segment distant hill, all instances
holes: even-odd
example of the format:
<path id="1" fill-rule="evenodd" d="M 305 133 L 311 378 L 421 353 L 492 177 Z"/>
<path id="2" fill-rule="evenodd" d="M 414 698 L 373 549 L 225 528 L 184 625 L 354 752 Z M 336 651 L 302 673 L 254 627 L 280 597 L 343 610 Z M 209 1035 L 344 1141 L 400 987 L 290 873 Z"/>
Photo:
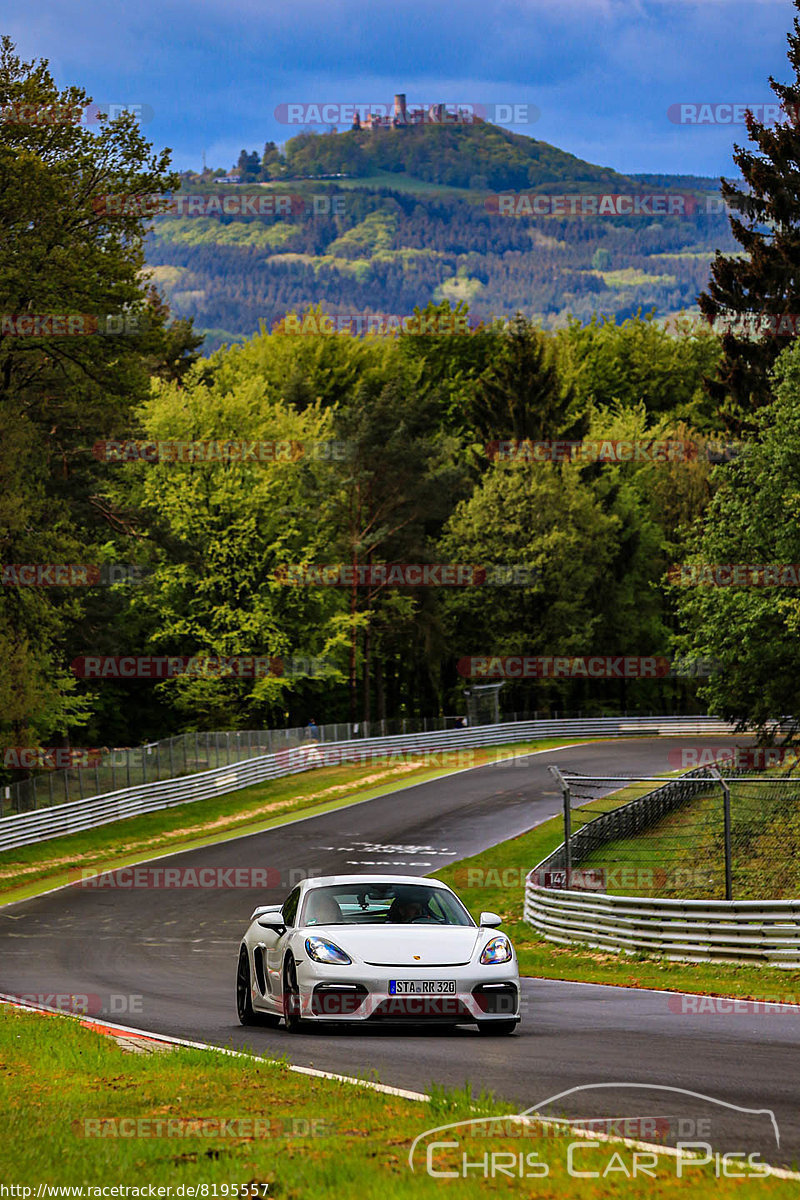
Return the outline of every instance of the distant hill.
<path id="1" fill-rule="evenodd" d="M 720 177 L 673 174 L 641 174 L 637 173 L 629 176 L 638 185 L 643 187 L 660 188 L 706 192 L 718 192 L 720 188 Z"/>
<path id="2" fill-rule="evenodd" d="M 736 250 L 718 195 L 719 180 L 692 176 L 646 175 L 628 176 L 591 164 L 546 143 L 483 124 L 300 135 L 287 143 L 285 156 L 270 167 L 281 179 L 242 186 L 215 184 L 212 176 L 185 175 L 183 192 L 204 197 L 218 193 L 216 202 L 198 204 L 196 213 L 158 218 L 147 244 L 147 261 L 176 315 L 193 317 L 209 349 L 274 325 L 286 313 L 321 303 L 330 314 L 375 313 L 408 314 L 432 300 L 466 300 L 473 315 L 484 320 L 521 311 L 549 328 L 564 324 L 570 314 L 587 321 L 595 312 L 622 318 L 652 308 L 664 319 L 682 310 L 695 311 L 715 249 Z M 633 194 L 676 191 L 698 197 L 696 211 L 688 216 L 647 215 L 507 217 L 492 210 L 491 197 L 498 192 Z M 332 183 L 319 178 L 346 175 Z"/>
<path id="3" fill-rule="evenodd" d="M 542 141 L 516 134 L 480 120 L 475 123 L 447 126 L 425 125 L 394 129 L 365 130 L 323 134 L 303 133 L 286 142 L 286 168 L 288 177 L 306 177 L 342 173 L 358 178 L 374 175 L 379 170 L 412 176 L 432 183 L 471 189 L 518 189 L 563 183 L 629 187 L 632 180 L 606 167 L 596 166 Z"/>

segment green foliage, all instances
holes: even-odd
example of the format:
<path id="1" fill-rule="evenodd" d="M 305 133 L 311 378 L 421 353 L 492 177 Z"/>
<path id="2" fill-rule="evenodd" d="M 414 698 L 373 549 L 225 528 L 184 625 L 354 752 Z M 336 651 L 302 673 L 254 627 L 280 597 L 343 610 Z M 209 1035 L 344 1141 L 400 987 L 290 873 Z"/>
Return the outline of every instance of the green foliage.
<path id="1" fill-rule="evenodd" d="M 800 0 L 795 0 L 793 30 L 787 35 L 789 64 L 795 76 L 789 84 L 780 84 L 772 77 L 768 80 L 783 113 L 778 124 L 764 125 L 751 116 L 746 125 L 750 146 L 736 146 L 733 158 L 743 182 L 721 180 L 721 195 L 731 211 L 730 226 L 738 246 L 735 255 L 718 250 L 711 267 L 711 281 L 698 300 L 701 311 L 710 321 L 735 322 L 742 318 L 765 323 L 765 332 L 731 329 L 724 336 L 724 354 L 715 377 L 709 381 L 709 392 L 731 431 L 753 430 L 756 411 L 770 399 L 770 370 L 783 349 L 794 341 L 800 301 L 796 267 L 800 253 L 800 211 L 798 207 L 797 170 L 800 140 L 797 118 L 800 96 Z M 779 322 L 769 330 L 769 317 L 788 316 L 783 333 Z"/>
<path id="2" fill-rule="evenodd" d="M 385 131 L 357 130 L 341 133 L 315 134 L 305 133 L 289 140 L 286 146 L 287 173 L 303 177 L 342 173 L 355 177 L 370 176 L 380 169 L 407 174 L 431 182 L 466 188 L 476 186 L 499 190 L 569 182 L 593 183 L 624 188 L 632 181 L 612 170 L 588 163 L 547 143 L 513 133 L 481 121 L 470 125 L 423 125 Z"/>
<path id="3" fill-rule="evenodd" d="M 800 351 L 796 346 L 782 353 L 775 370 L 774 398 L 758 417 L 760 440 L 746 445 L 737 460 L 714 473 L 717 488 L 702 525 L 697 525 L 686 561 L 698 566 L 720 564 L 797 564 L 800 560 Z M 689 653 L 717 661 L 720 669 L 702 690 L 711 710 L 740 721 L 752 720 L 767 734 L 774 719 L 800 711 L 797 657 L 800 653 L 800 601 L 796 587 L 706 586 L 678 587 L 679 612 L 687 630 L 685 646 Z"/>
<path id="4" fill-rule="evenodd" d="M 201 370 L 189 374 L 182 389 L 175 384 L 159 384 L 139 413 L 146 437 L 154 440 L 209 441 L 237 439 L 296 447 L 299 463 L 283 452 L 273 462 L 163 463 L 136 466 L 116 487 L 119 503 L 134 504 L 150 522 L 154 572 L 131 599 L 128 617 L 139 631 L 143 652 L 197 656 L 331 656 L 332 640 L 326 645 L 326 624 L 337 608 L 337 598 L 329 591 L 287 586 L 277 581 L 276 573 L 288 563 L 313 560 L 325 549 L 324 531 L 317 518 L 326 468 L 311 448 L 330 439 L 333 423 L 317 400 L 299 412 L 272 394 L 262 379 L 243 373 L 233 386 L 223 377 L 206 384 Z M 191 727 L 267 726 L 281 723 L 285 712 L 284 691 L 298 685 L 294 677 L 270 675 L 256 681 L 180 676 L 157 686 L 163 700 Z M 312 687 L 312 693 L 338 674 L 334 662 Z"/>
<path id="5" fill-rule="evenodd" d="M 585 654 L 589 646 L 595 645 L 600 623 L 596 602 L 603 591 L 619 539 L 619 517 L 606 513 L 589 488 L 583 487 L 579 470 L 569 466 L 496 463 L 487 471 L 478 488 L 455 510 L 438 547 L 443 561 L 524 565 L 535 569 L 537 577 L 531 587 L 466 589 L 444 598 L 448 633 L 456 658 L 495 654 Z M 536 686 L 537 708 L 545 709 L 548 699 L 563 694 L 562 685 L 546 680 Z"/>
<path id="6" fill-rule="evenodd" d="M 670 333 L 654 319 L 654 314 L 637 314 L 619 324 L 612 318 L 593 318 L 586 326 L 573 319 L 567 329 L 557 334 L 558 364 L 567 385 L 573 389 L 578 403 L 610 406 L 616 403 L 629 407 L 642 402 L 650 413 L 668 413 L 674 418 L 690 422 L 705 430 L 716 429 L 714 410 L 704 390 L 703 379 L 714 370 L 720 351 L 720 341 L 709 331 L 688 330 L 677 335 Z"/>
<path id="7" fill-rule="evenodd" d="M 136 399 L 146 396 L 149 371 L 175 366 L 190 348 L 183 330 L 168 348 L 165 310 L 149 302 L 142 276 L 143 219 L 136 214 L 110 212 L 102 198 L 110 194 L 161 193 L 178 182 L 168 171 L 168 154 L 154 154 L 128 113 L 92 132 L 64 115 L 79 112 L 90 100 L 80 87 L 58 90 L 45 62 L 29 63 L 19 59 L 8 36 L 0 40 L 0 108 L 19 106 L 63 114 L 58 123 L 4 120 L 0 145 L 0 289 L 3 314 L 74 315 L 87 331 L 110 315 L 125 329 L 121 335 L 48 336 L 16 336 L 5 327 L 0 333 L 0 485 L 5 519 L 0 522 L 0 561 L 7 563 L 91 563 L 95 547 L 119 531 L 119 521 L 98 502 L 105 471 L 87 452 L 93 441 L 127 426 Z M 18 743 L 62 735 L 88 718 L 86 705 L 66 667 L 81 636 L 92 637 L 83 602 L 67 589 L 5 588 L 0 589 L 0 729 L 4 738 Z"/>
<path id="8" fill-rule="evenodd" d="M 577 436 L 585 424 L 581 411 L 569 389 L 562 384 L 554 359 L 554 344 L 549 339 L 518 314 L 495 340 L 494 353 L 489 364 L 475 381 L 466 403 L 466 414 L 469 425 L 478 436 L 490 441 L 498 436 L 539 441 L 549 438 Z"/>

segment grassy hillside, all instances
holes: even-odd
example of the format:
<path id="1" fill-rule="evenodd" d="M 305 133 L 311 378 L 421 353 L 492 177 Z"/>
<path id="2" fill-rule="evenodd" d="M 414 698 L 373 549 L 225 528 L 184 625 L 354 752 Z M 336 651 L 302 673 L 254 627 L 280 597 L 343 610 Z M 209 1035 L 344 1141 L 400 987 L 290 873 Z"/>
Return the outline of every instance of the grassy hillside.
<path id="1" fill-rule="evenodd" d="M 545 142 L 511 132 L 481 121 L 474 124 L 448 126 L 424 125 L 393 130 L 365 130 L 322 134 L 304 133 L 290 140 L 286 147 L 287 174 L 295 177 L 342 173 L 358 178 L 372 175 L 377 170 L 416 177 L 427 182 L 464 188 L 516 189 L 562 182 L 601 184 L 605 187 L 630 185 L 630 179 L 610 168 L 594 165 Z"/>

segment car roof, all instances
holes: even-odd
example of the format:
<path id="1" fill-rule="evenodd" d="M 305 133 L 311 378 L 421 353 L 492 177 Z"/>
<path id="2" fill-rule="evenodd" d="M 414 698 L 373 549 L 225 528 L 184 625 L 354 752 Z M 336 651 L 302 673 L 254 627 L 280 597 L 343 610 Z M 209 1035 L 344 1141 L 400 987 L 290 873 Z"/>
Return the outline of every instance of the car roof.
<path id="1" fill-rule="evenodd" d="M 303 882 L 306 889 L 328 886 L 337 886 L 380 884 L 426 885 L 446 890 L 451 890 L 448 885 L 438 880 L 427 877 L 418 876 L 364 873 L 360 874 L 334 875 L 310 878 Z"/>

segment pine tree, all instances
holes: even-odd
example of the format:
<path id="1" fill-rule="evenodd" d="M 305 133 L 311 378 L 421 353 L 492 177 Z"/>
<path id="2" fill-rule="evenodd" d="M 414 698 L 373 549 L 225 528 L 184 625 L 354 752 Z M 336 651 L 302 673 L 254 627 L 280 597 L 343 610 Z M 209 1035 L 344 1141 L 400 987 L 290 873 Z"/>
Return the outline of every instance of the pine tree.
<path id="1" fill-rule="evenodd" d="M 571 391 L 563 386 L 554 359 L 552 347 L 546 336 L 521 314 L 517 313 L 501 336 L 497 352 L 474 386 L 466 407 L 467 415 L 476 433 L 484 440 L 509 437 L 537 441 L 556 436 L 579 436 L 583 426 L 582 416 L 575 411 Z"/>
<path id="2" fill-rule="evenodd" d="M 708 321 L 723 323 L 723 352 L 716 377 L 707 381 L 709 392 L 725 425 L 738 433 L 753 427 L 753 413 L 769 399 L 770 371 L 779 353 L 795 337 L 800 306 L 800 97 L 800 17 L 796 16 L 788 38 L 788 59 L 795 73 L 794 83 L 782 85 L 771 76 L 769 82 L 785 113 L 781 121 L 771 128 L 757 121 L 749 110 L 746 117 L 748 136 L 756 149 L 735 146 L 734 161 L 742 175 L 744 187 L 722 179 L 722 197 L 733 212 L 730 218 L 731 230 L 747 257 L 718 254 L 711 266 L 711 281 L 697 302 Z M 800 14 L 800 0 L 795 0 L 795 7 Z"/>

